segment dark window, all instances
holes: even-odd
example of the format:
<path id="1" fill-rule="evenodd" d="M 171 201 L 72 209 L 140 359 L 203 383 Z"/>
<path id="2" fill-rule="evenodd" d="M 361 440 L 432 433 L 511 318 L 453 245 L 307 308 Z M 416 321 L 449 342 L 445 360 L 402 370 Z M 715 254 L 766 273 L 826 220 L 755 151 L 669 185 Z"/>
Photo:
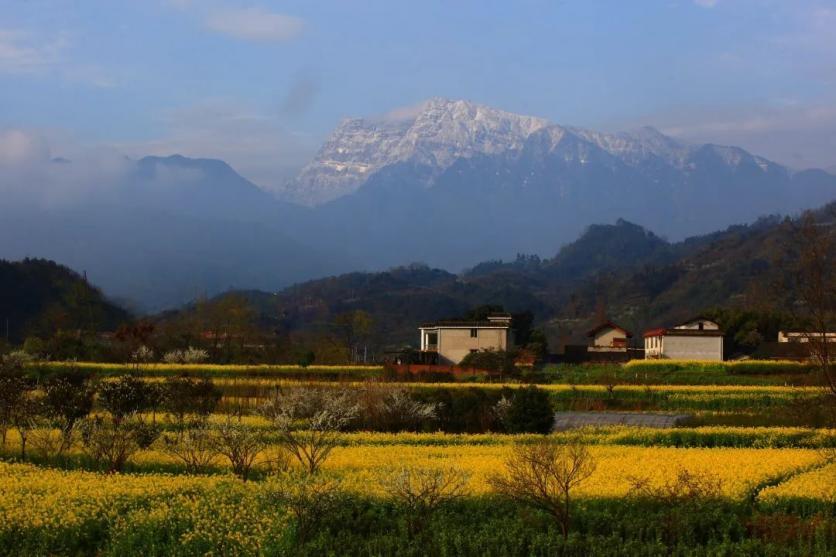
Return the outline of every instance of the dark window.
<path id="1" fill-rule="evenodd" d="M 704 324 L 701 320 L 698 325 L 698 329 L 700 330 L 704 330 Z"/>
<path id="2" fill-rule="evenodd" d="M 473 329 L 470 330 L 470 337 L 473 338 L 477 338 L 478 334 L 478 329 L 473 328 Z"/>

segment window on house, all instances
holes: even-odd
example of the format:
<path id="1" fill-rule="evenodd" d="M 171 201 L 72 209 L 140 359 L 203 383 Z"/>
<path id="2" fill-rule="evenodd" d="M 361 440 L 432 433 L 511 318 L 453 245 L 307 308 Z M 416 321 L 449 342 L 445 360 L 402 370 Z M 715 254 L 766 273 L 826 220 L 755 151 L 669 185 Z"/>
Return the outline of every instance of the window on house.
<path id="1" fill-rule="evenodd" d="M 470 330 L 470 337 L 473 338 L 477 338 L 478 334 L 478 329 L 473 328 L 473 329 Z"/>
<path id="2" fill-rule="evenodd" d="M 700 330 L 704 330 L 704 324 L 701 320 L 698 325 L 698 329 Z"/>

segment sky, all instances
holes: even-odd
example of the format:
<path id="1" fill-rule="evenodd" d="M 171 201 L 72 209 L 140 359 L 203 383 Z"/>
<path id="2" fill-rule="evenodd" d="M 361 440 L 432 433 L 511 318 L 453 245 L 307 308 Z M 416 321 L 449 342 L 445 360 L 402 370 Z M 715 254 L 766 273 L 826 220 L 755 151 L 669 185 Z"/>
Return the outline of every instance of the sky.
<path id="1" fill-rule="evenodd" d="M 649 124 L 686 141 L 732 144 L 795 168 L 836 166 L 836 2 L 820 0 L 584 0 L 448 1 L 342 0 L 336 1 L 138 0 L 0 0 L 0 164 L 33 150 L 71 159 L 93 149 L 139 157 L 150 154 L 221 158 L 264 188 L 275 188 L 305 164 L 342 117 L 379 115 L 436 96 L 461 98 L 520 113 L 544 117 L 556 123 L 612 131 Z"/>

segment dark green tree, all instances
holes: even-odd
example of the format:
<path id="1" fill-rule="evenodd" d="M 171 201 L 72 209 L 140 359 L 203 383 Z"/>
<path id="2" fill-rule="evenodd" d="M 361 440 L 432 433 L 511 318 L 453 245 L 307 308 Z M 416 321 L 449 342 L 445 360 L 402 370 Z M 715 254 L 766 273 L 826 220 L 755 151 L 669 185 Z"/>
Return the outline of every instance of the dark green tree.
<path id="1" fill-rule="evenodd" d="M 546 434 L 552 431 L 554 423 L 554 411 L 547 392 L 532 385 L 528 387 L 517 389 L 512 396 L 505 420 L 505 425 L 509 433 L 539 433 Z"/>

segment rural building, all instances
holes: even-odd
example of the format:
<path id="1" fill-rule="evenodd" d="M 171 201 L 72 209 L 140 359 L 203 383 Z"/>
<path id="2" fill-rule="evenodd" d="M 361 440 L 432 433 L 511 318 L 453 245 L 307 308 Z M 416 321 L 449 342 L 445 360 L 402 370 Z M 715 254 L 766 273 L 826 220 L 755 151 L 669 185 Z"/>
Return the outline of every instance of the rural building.
<path id="1" fill-rule="evenodd" d="M 663 358 L 670 359 L 714 360 L 723 361 L 723 333 L 716 322 L 706 318 L 698 316 L 672 328 L 661 328 L 648 330 L 644 334 L 645 355 L 647 359 Z"/>
<path id="2" fill-rule="evenodd" d="M 475 321 L 457 320 L 447 320 L 424 324 L 419 328 L 420 334 L 420 349 L 422 353 L 426 354 L 438 364 L 458 364 L 468 353 L 486 350 L 507 350 L 513 346 L 513 333 L 511 329 L 511 316 L 507 314 L 495 314 L 489 316 L 484 320 Z"/>
<path id="3" fill-rule="evenodd" d="M 590 339 L 588 351 L 593 352 L 627 352 L 629 339 L 633 336 L 631 332 L 620 326 L 610 321 L 605 321 L 588 332 L 587 335 Z"/>
<path id="4" fill-rule="evenodd" d="M 821 342 L 822 338 L 822 333 L 778 331 L 778 343 L 801 342 L 803 343 L 812 340 L 816 342 Z M 836 342 L 836 332 L 828 332 L 823 335 L 826 342 Z"/>

